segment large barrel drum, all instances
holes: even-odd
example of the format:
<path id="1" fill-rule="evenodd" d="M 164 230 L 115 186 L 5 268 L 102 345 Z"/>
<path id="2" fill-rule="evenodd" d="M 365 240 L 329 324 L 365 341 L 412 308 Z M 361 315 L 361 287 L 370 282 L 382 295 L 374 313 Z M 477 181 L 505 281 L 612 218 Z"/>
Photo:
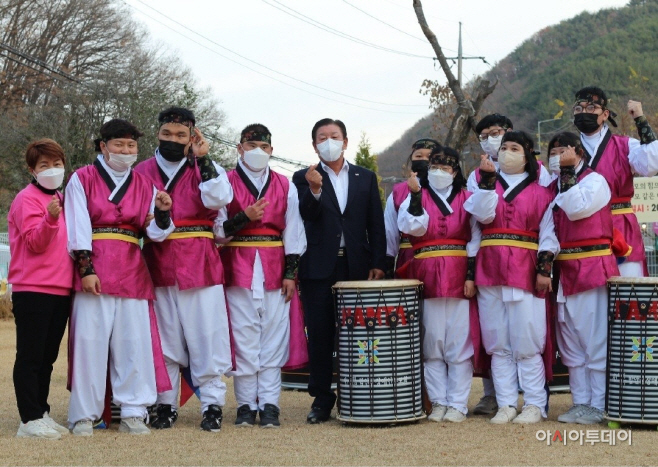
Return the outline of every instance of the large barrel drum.
<path id="1" fill-rule="evenodd" d="M 345 422 L 362 423 L 393 423 L 415 421 L 425 417 L 422 408 L 421 386 L 422 364 L 421 353 L 422 283 L 415 280 L 392 280 L 388 281 L 356 281 L 335 283 L 334 290 L 337 314 L 339 349 L 338 419 Z"/>
<path id="2" fill-rule="evenodd" d="M 658 278 L 641 278 L 613 277 L 608 280 L 609 303 L 608 308 L 608 353 L 606 405 L 607 418 L 612 421 L 658 424 L 658 355 L 654 353 L 654 348 L 658 348 Z"/>

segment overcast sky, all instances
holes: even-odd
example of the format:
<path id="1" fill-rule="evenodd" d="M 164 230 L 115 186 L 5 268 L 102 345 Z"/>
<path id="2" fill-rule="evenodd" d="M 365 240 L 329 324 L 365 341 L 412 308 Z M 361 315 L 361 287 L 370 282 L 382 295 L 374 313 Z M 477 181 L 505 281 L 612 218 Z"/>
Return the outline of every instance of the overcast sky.
<path id="1" fill-rule="evenodd" d="M 155 45 L 179 56 L 192 70 L 199 84 L 211 87 L 228 117 L 228 125 L 238 132 L 247 124 L 259 122 L 271 128 L 274 153 L 285 158 L 308 162 L 318 161 L 311 145 L 310 131 L 316 121 L 325 117 L 344 120 L 350 141 L 346 157 L 352 161 L 362 132 L 368 136 L 375 152 L 383 150 L 429 111 L 427 98 L 418 92 L 424 79 L 446 80 L 438 65 L 434 65 L 432 48 L 422 34 L 410 0 L 199 0 L 184 2 L 176 0 L 125 0 L 134 18 L 146 26 Z M 537 31 L 586 11 L 625 6 L 627 0 L 557 0 L 545 1 L 509 0 L 502 2 L 475 0 L 424 0 L 423 5 L 430 27 L 437 36 L 446 56 L 457 56 L 459 20 L 462 24 L 463 52 L 465 56 L 483 56 L 493 66 Z M 489 66 L 477 59 L 463 61 L 464 82 L 488 70 Z M 289 174 L 294 168 L 283 166 L 282 173 Z"/>

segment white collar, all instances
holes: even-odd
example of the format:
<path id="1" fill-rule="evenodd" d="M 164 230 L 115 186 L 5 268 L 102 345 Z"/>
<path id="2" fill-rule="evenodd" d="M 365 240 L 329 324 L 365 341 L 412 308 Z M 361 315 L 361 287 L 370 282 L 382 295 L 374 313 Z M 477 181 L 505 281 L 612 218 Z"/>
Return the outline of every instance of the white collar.
<path id="1" fill-rule="evenodd" d="M 113 180 L 115 184 L 115 187 L 110 194 L 108 200 L 112 200 L 124 184 L 126 183 L 131 172 L 131 168 L 128 168 L 126 171 L 122 172 L 115 171 L 115 170 L 108 166 L 104 158 L 103 154 L 99 154 L 98 157 L 102 165 Z"/>
<path id="2" fill-rule="evenodd" d="M 326 165 L 324 161 L 320 160 L 320 163 L 323 169 L 328 173 L 330 172 L 335 173 L 328 165 Z M 344 171 L 349 172 L 349 165 L 346 159 L 344 157 L 344 162 L 341 168 L 340 172 Z"/>
<path id="3" fill-rule="evenodd" d="M 256 172 L 248 168 L 239 157 L 238 159 L 238 163 L 248 177 L 254 184 L 258 188 L 259 192 L 267 179 L 269 172 L 269 163 L 263 171 Z"/>
<path id="4" fill-rule="evenodd" d="M 524 172 L 517 174 L 507 174 L 501 171 L 500 170 L 500 174 L 510 186 L 514 184 L 515 185 L 526 179 L 529 175 L 528 173 L 524 171 Z"/>
<path id="5" fill-rule="evenodd" d="M 452 184 L 445 188 L 441 190 L 436 189 L 430 185 L 428 186 L 438 195 L 445 199 L 447 199 L 451 192 L 453 188 Z"/>
<path id="6" fill-rule="evenodd" d="M 609 126 L 604 121 L 604 123 L 599 131 L 591 135 L 587 135 L 583 133 L 580 134 L 583 144 L 586 145 L 590 153 L 596 152 L 603 139 L 609 130 Z M 594 157 L 595 153 L 590 156 Z"/>

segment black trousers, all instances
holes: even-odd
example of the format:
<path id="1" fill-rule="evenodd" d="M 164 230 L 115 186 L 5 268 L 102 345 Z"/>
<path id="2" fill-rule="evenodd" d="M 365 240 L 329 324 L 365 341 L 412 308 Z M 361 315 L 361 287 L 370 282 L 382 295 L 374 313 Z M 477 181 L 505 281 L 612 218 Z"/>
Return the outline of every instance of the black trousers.
<path id="1" fill-rule="evenodd" d="M 50 413 L 50 407 L 47 403 L 53 365 L 57 358 L 69 315 L 71 300 L 70 296 L 62 296 L 33 292 L 12 292 L 13 311 L 16 327 L 16 358 L 13 373 L 13 378 L 19 414 L 23 423 L 42 418 L 45 411 Z"/>
<path id="2" fill-rule="evenodd" d="M 346 257 L 338 257 L 336 266 L 329 278 L 322 280 L 300 280 L 301 297 L 304 309 L 308 338 L 309 368 L 309 381 L 308 390 L 310 395 L 315 398 L 312 406 L 328 410 L 332 409 L 336 400 L 336 396 L 331 387 L 333 372 L 333 358 L 336 328 L 336 316 L 332 287 L 336 282 L 348 280 L 349 276 Z"/>

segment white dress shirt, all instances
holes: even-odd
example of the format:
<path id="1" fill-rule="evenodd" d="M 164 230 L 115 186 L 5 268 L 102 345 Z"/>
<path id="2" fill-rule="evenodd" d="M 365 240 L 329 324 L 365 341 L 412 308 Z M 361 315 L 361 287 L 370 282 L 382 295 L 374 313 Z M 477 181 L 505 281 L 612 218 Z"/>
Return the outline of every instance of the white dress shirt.
<path id="1" fill-rule="evenodd" d="M 321 167 L 328 175 L 337 199 L 341 213 L 344 212 L 346 206 L 349 186 L 349 178 L 348 174 L 349 170 L 349 163 L 344 159 L 343 165 L 337 175 L 329 166 L 327 166 L 322 160 L 320 163 Z M 341 232 L 340 248 L 344 247 L 345 245 L 344 235 Z M 317 195 L 311 192 L 317 201 L 323 192 L 321 190 Z"/>

